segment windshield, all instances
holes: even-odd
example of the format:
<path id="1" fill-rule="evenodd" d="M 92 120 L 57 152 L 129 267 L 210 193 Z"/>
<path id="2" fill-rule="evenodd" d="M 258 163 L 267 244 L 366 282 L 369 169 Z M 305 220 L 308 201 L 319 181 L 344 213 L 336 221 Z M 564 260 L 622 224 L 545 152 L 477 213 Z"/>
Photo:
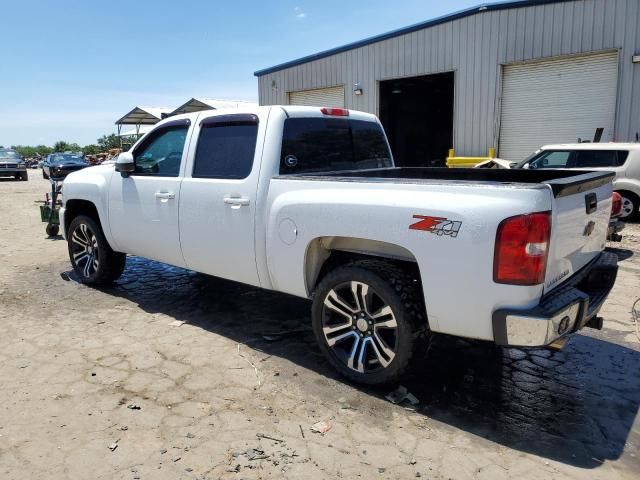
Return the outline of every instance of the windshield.
<path id="1" fill-rule="evenodd" d="M 0 159 L 5 160 L 16 160 L 16 161 L 21 159 L 20 155 L 17 152 L 13 151 L 8 151 L 4 150 L 6 151 L 0 151 Z"/>
<path id="2" fill-rule="evenodd" d="M 51 157 L 50 161 L 54 162 L 77 163 L 85 163 L 83 158 L 77 155 L 73 154 L 55 154 Z"/>

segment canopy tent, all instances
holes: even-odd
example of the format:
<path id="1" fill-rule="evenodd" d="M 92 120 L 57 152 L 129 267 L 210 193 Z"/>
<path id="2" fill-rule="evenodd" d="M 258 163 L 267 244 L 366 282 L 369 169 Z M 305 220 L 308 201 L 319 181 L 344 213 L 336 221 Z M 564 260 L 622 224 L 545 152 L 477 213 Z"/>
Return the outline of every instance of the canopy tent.
<path id="1" fill-rule="evenodd" d="M 214 109 L 237 108 L 244 106 L 249 107 L 257 106 L 257 104 L 251 102 L 232 100 L 224 100 L 201 97 L 194 97 L 189 100 L 171 112 L 170 115 L 175 115 Z"/>
<path id="2" fill-rule="evenodd" d="M 135 137 L 136 139 L 148 131 L 149 127 L 140 127 L 144 125 L 149 126 L 155 124 L 168 115 L 169 115 L 172 110 L 171 108 L 161 107 L 150 107 L 136 106 L 129 112 L 115 122 L 117 129 L 117 134 L 121 140 L 121 147 L 123 146 L 122 137 Z M 126 134 L 122 134 L 122 125 L 135 125 L 135 129 L 126 132 Z"/>

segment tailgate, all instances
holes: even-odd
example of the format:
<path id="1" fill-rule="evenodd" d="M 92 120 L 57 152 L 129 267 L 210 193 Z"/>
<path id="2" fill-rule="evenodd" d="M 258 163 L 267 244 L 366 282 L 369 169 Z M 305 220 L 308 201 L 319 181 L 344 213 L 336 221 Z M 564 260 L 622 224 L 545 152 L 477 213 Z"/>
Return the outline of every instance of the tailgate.
<path id="1" fill-rule="evenodd" d="M 604 250 L 611 209 L 612 183 L 614 172 L 590 172 L 574 176 L 545 182 L 551 187 L 554 197 L 552 204 L 552 227 L 544 290 L 548 292 L 560 285 L 596 257 Z"/>

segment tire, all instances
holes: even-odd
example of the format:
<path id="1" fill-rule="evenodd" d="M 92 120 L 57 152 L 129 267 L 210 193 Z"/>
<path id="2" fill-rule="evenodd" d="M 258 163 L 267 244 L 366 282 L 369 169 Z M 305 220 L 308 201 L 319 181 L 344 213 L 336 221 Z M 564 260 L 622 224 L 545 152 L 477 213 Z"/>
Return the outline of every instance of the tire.
<path id="1" fill-rule="evenodd" d="M 618 192 L 622 198 L 622 213 L 619 218 L 622 220 L 626 221 L 634 219 L 639 215 L 640 201 L 638 197 L 632 193 L 624 191 Z"/>
<path id="2" fill-rule="evenodd" d="M 46 174 L 44 170 L 44 169 L 43 167 L 42 173 L 43 179 L 47 179 L 49 178 Z"/>
<path id="3" fill-rule="evenodd" d="M 109 245 L 99 224 L 88 216 L 80 215 L 73 219 L 69 227 L 67 234 L 68 251 L 70 260 L 74 270 L 82 283 L 94 286 L 108 285 L 120 277 L 124 270 L 126 262 L 126 254 L 113 251 Z"/>
<path id="4" fill-rule="evenodd" d="M 28 172 L 24 171 L 26 172 L 21 172 L 19 178 L 23 181 L 28 181 Z"/>
<path id="5" fill-rule="evenodd" d="M 52 224 L 48 224 L 46 227 L 46 232 L 49 237 L 54 237 L 58 235 L 59 231 L 59 225 Z"/>
<path id="6" fill-rule="evenodd" d="M 343 376 L 356 383 L 378 386 L 396 383 L 406 371 L 414 354 L 421 348 L 426 348 L 429 331 L 420 284 L 404 270 L 392 264 L 375 260 L 361 260 L 339 268 L 329 273 L 321 280 L 314 294 L 312 309 L 312 321 L 314 333 L 321 350 L 328 360 Z"/>

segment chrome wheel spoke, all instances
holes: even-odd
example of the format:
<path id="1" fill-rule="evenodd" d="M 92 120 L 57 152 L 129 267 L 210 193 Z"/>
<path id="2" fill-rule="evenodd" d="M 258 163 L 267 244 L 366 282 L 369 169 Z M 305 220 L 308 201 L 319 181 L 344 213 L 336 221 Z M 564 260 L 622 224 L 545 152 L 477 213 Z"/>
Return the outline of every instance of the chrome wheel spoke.
<path id="1" fill-rule="evenodd" d="M 338 313 L 351 320 L 356 311 L 352 308 L 345 302 L 338 295 L 335 290 L 331 290 L 327 296 L 324 302 L 325 306 L 337 313 Z"/>
<path id="2" fill-rule="evenodd" d="M 93 263 L 94 257 L 93 259 L 93 255 L 88 255 L 83 267 L 83 273 L 85 277 L 89 277 L 91 273 L 91 267 Z"/>
<path id="3" fill-rule="evenodd" d="M 77 228 L 73 233 L 72 237 L 72 241 L 76 244 L 84 248 L 85 248 L 89 246 L 89 244 L 86 238 L 81 238 L 80 233 Z"/>
<path id="4" fill-rule="evenodd" d="M 364 373 L 364 359 L 366 351 L 366 345 L 369 341 L 369 338 L 361 338 L 356 335 L 356 339 L 352 347 L 347 363 L 348 367 L 361 373 Z"/>
<path id="5" fill-rule="evenodd" d="M 327 340 L 328 345 L 331 347 L 335 346 L 338 343 L 348 338 L 348 337 L 352 337 L 356 340 L 355 344 L 359 338 L 357 334 L 353 331 L 349 331 L 331 338 L 325 336 Z"/>
<path id="6" fill-rule="evenodd" d="M 383 367 L 385 367 L 392 361 L 395 356 L 395 352 L 390 348 L 386 344 L 383 339 L 381 339 L 377 332 L 374 332 L 371 343 L 374 351 L 378 360 Z"/>
<path id="7" fill-rule="evenodd" d="M 338 332 L 347 328 L 352 327 L 352 321 L 350 318 L 349 321 L 341 324 L 323 327 L 323 329 L 325 336 L 328 336 L 334 333 Z"/>
<path id="8" fill-rule="evenodd" d="M 358 282 L 351 282 L 351 289 L 356 306 L 356 311 L 368 313 L 368 292 L 369 288 L 368 285 Z"/>

